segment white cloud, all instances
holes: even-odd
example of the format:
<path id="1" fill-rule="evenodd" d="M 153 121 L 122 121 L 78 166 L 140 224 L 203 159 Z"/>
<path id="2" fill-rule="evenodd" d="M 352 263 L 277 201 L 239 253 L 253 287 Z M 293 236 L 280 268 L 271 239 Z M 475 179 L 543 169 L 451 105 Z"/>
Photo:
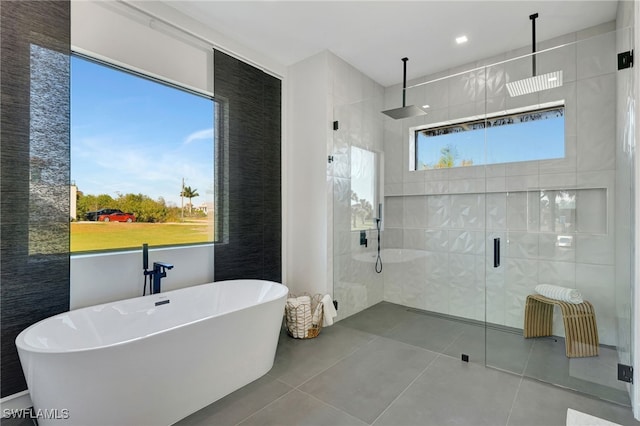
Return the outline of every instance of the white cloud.
<path id="1" fill-rule="evenodd" d="M 198 131 L 192 133 L 185 139 L 184 143 L 187 144 L 197 140 L 212 140 L 214 135 L 213 130 L 213 128 L 209 128 L 211 129 L 206 129 Z"/>
<path id="2" fill-rule="evenodd" d="M 73 177 L 81 190 L 87 194 L 98 194 L 107 193 L 114 196 L 116 192 L 127 193 L 142 193 L 155 199 L 161 195 L 169 202 L 178 203 L 182 176 L 187 180 L 185 184 L 198 189 L 204 201 L 206 188 L 211 185 L 213 173 L 209 165 L 182 155 L 179 147 L 171 149 L 147 150 L 139 146 L 118 143 L 118 137 L 106 136 L 80 138 L 74 141 L 72 159 L 76 161 L 72 166 Z M 192 133 L 193 140 L 206 138 L 206 136 L 197 137 L 196 134 L 204 135 L 206 130 Z M 210 137 L 214 134 L 209 130 Z"/>

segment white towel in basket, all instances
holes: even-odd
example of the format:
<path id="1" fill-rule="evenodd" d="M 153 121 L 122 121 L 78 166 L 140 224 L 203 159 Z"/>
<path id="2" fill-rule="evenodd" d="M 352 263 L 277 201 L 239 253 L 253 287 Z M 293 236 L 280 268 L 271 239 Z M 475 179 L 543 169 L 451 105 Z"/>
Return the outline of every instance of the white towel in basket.
<path id="1" fill-rule="evenodd" d="M 301 297 L 287 299 L 287 307 L 286 311 L 287 315 L 287 320 L 289 324 L 295 324 L 295 327 L 290 327 L 290 331 L 295 338 L 306 338 L 307 330 L 311 328 L 312 324 L 311 301 L 310 296 L 299 296 Z"/>
<path id="2" fill-rule="evenodd" d="M 584 303 L 582 297 L 578 290 L 547 284 L 541 284 L 535 287 L 535 291 L 543 296 L 547 297 L 551 299 L 557 300 L 574 304 Z"/>
<path id="3" fill-rule="evenodd" d="M 332 297 L 327 293 L 322 299 L 321 303 L 323 306 L 324 311 L 323 326 L 328 326 L 333 325 L 333 318 L 337 316 L 337 313 L 333 304 Z"/>

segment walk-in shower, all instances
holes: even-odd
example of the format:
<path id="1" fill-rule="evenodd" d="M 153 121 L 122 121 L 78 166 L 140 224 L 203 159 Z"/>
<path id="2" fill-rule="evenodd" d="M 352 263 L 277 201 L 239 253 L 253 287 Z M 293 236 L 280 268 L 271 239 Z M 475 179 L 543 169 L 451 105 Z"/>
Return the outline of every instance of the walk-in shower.
<path id="1" fill-rule="evenodd" d="M 633 274 L 634 197 L 633 142 L 633 69 L 617 69 L 616 53 L 632 50 L 632 30 L 609 23 L 539 43 L 534 55 L 525 47 L 451 70 L 446 77 L 423 76 L 422 83 L 405 88 L 407 104 L 430 104 L 428 115 L 392 120 L 379 113 L 379 99 L 335 106 L 333 118 L 342 124 L 333 137 L 332 237 L 333 290 L 343 318 L 382 301 L 398 304 L 419 313 L 463 325 L 435 330 L 409 330 L 401 324 L 389 332 L 426 334 L 411 344 L 430 341 L 426 333 L 435 332 L 447 344 L 437 350 L 462 359 L 567 387 L 626 405 L 630 404 L 627 384 L 617 380 L 618 364 L 631 365 L 631 278 Z M 565 332 L 560 310 L 553 312 L 553 336 L 524 339 L 523 328 L 526 299 L 539 284 L 552 284 L 577 289 L 594 307 L 600 344 L 598 357 L 567 358 L 565 351 Z M 371 239 L 376 228 L 360 196 L 353 198 L 357 177 L 351 176 L 352 161 L 360 161 L 352 147 L 368 150 L 379 160 L 369 162 L 370 176 L 381 196 L 370 204 L 384 204 L 381 258 L 385 266 L 381 274 L 375 274 L 375 246 L 359 247 L 358 234 L 363 228 Z M 531 77 L 531 58 L 536 57 L 538 75 L 561 71 L 563 84 L 512 98 L 507 87 L 510 83 Z M 386 88 L 384 105 L 392 105 L 399 86 Z M 494 263 L 494 251 L 500 249 L 500 263 Z"/>

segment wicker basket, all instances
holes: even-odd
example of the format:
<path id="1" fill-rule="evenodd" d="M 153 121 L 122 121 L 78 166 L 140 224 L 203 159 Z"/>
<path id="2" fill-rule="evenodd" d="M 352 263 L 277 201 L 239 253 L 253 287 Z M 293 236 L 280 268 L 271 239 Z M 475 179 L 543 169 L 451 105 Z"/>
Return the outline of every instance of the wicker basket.
<path id="1" fill-rule="evenodd" d="M 321 330 L 323 321 L 323 305 L 321 302 L 323 296 L 319 294 L 311 296 L 306 293 L 298 297 L 290 294 L 285 305 L 285 325 L 287 332 L 291 337 L 299 339 L 307 339 L 317 337 Z"/>

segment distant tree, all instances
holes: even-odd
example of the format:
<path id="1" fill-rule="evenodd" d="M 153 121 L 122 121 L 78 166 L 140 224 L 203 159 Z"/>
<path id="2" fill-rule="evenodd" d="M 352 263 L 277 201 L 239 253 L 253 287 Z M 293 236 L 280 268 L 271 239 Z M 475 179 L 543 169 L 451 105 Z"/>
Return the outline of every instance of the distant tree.
<path id="1" fill-rule="evenodd" d="M 457 151 L 455 147 L 449 144 L 442 148 L 441 149 L 441 156 L 438 162 L 434 167 L 437 168 L 450 168 L 454 166 L 455 160 L 458 156 Z"/>
<path id="2" fill-rule="evenodd" d="M 184 197 L 189 199 L 189 212 L 191 215 L 192 211 L 192 198 L 199 197 L 199 192 L 198 194 L 197 189 L 193 189 L 189 186 L 185 186 L 182 191 L 180 195 Z"/>
<path id="3" fill-rule="evenodd" d="M 82 221 L 88 211 L 95 211 L 104 208 L 113 208 L 135 214 L 137 222 L 164 222 L 170 217 L 176 216 L 177 214 L 169 215 L 169 209 L 164 205 L 164 200 L 160 201 L 156 201 L 143 194 L 121 194 L 115 199 L 106 194 L 95 195 L 87 194 L 89 195 L 82 194 L 78 197 L 77 206 L 77 217 Z"/>
<path id="4" fill-rule="evenodd" d="M 96 211 L 103 208 L 115 208 L 115 200 L 107 194 L 93 195 L 90 194 L 86 195 L 79 190 L 77 201 L 76 212 L 78 220 L 84 220 L 86 213 L 90 211 Z"/>
<path id="5" fill-rule="evenodd" d="M 470 160 L 464 160 L 464 158 L 461 162 L 461 166 L 469 166 L 473 165 L 473 160 L 469 159 Z"/>
<path id="6" fill-rule="evenodd" d="M 360 218 L 362 224 L 364 224 L 367 219 L 371 219 L 373 216 L 373 207 L 371 203 L 367 200 L 358 196 L 354 191 L 351 191 L 351 200 L 356 202 L 351 204 L 352 216 L 352 227 L 355 228 L 357 227 L 357 223 L 356 219 Z"/>

